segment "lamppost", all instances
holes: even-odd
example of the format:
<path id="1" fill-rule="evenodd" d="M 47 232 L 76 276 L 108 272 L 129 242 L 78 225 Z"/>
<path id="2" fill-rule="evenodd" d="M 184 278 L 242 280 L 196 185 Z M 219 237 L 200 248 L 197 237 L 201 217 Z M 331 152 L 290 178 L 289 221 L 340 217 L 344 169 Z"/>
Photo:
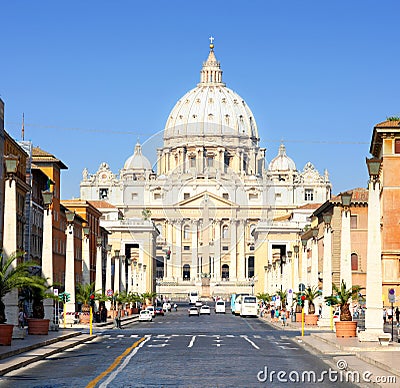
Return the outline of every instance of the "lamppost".
<path id="1" fill-rule="evenodd" d="M 351 240 L 350 221 L 351 217 L 350 212 L 350 208 L 352 196 L 352 192 L 344 192 L 340 194 L 342 208 L 343 208 L 342 212 L 341 235 L 341 246 L 340 269 L 340 282 L 344 281 L 347 289 L 352 287 L 351 257 Z"/>
<path id="2" fill-rule="evenodd" d="M 120 255 L 120 250 L 114 250 L 114 292 L 116 293 L 120 291 L 120 258 L 119 253 Z"/>
<path id="3" fill-rule="evenodd" d="M 74 257 L 74 226 L 75 212 L 67 209 L 65 213 L 67 222 L 66 237 L 66 251 L 65 274 L 65 293 L 69 294 L 70 298 L 69 302 L 66 302 L 66 313 L 75 313 L 75 280 Z"/>
<path id="4" fill-rule="evenodd" d="M 48 284 L 52 286 L 54 282 L 53 273 L 53 253 L 52 212 L 51 210 L 53 198 L 53 192 L 47 190 L 42 192 L 42 196 L 44 209 L 43 222 L 43 240 L 42 255 L 41 268 L 43 277 L 47 279 Z M 43 301 L 45 316 L 45 318 L 50 319 L 50 328 L 52 329 L 54 325 L 58 325 L 58 307 L 54 318 L 53 313 L 53 301 L 47 298 Z M 53 293 L 53 289 L 51 286 L 49 293 Z"/>
<path id="5" fill-rule="evenodd" d="M 299 282 L 300 284 L 299 277 L 299 259 L 298 261 L 300 247 L 298 246 L 300 245 L 296 244 L 293 247 L 294 254 L 293 269 L 293 288 L 296 290 L 298 290 Z"/>
<path id="6" fill-rule="evenodd" d="M 382 305 L 382 297 L 383 289 L 382 285 L 381 240 L 381 213 L 380 194 L 381 188 L 380 173 L 382 160 L 377 158 L 366 159 L 366 161 L 370 178 L 368 184 L 368 232 L 367 251 L 366 300 L 365 323 L 365 331 L 359 332 L 359 341 L 377 341 L 383 337 L 390 337 L 390 334 L 383 332 Z"/>
<path id="7" fill-rule="evenodd" d="M 307 247 L 308 239 L 303 237 L 304 238 L 301 238 L 302 249 L 301 262 L 301 283 L 305 285 L 307 284 Z"/>

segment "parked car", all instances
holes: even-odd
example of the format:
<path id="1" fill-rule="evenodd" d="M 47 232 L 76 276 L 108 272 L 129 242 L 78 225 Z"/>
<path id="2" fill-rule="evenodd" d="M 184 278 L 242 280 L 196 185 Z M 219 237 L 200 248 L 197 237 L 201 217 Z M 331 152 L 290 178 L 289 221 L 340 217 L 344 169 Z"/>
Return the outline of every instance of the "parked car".
<path id="1" fill-rule="evenodd" d="M 155 315 L 159 315 L 164 316 L 164 309 L 163 311 L 162 307 L 156 307 L 155 310 Z"/>
<path id="2" fill-rule="evenodd" d="M 147 309 L 145 310 L 140 311 L 139 317 L 139 321 L 152 321 L 152 313 L 148 310 Z"/>
<path id="3" fill-rule="evenodd" d="M 195 307 L 190 307 L 188 310 L 188 315 L 190 316 L 194 315 L 199 316 L 199 310 Z"/>
<path id="4" fill-rule="evenodd" d="M 201 307 L 203 305 L 202 301 L 198 300 L 195 302 L 195 307 Z"/>
<path id="5" fill-rule="evenodd" d="M 205 305 L 201 306 L 199 313 L 201 315 L 210 315 L 211 310 L 209 306 L 208 305 Z"/>
<path id="6" fill-rule="evenodd" d="M 154 316 L 155 318 L 156 313 L 155 315 L 155 310 L 154 306 L 147 306 L 146 309 L 147 310 L 151 312 L 153 318 Z"/>

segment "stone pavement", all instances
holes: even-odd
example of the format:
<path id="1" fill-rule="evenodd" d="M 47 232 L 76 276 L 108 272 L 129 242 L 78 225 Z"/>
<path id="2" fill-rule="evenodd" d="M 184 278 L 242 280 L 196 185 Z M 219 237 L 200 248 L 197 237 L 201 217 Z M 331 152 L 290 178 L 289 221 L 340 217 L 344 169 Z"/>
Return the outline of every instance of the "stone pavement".
<path id="1" fill-rule="evenodd" d="M 13 339 L 10 346 L 0 346 L 0 376 L 17 369 L 43 359 L 49 356 L 92 340 L 96 337 L 96 331 L 113 328 L 114 326 L 114 319 L 108 319 L 108 321 L 103 323 L 97 323 L 93 324 L 93 334 L 89 335 L 89 325 L 79 324 L 67 324 L 65 329 L 61 323 L 58 331 L 49 331 L 49 335 L 30 335 L 26 334 L 23 339 Z M 123 317 L 121 323 L 122 327 L 137 319 L 138 315 Z"/>
<path id="2" fill-rule="evenodd" d="M 320 355 L 321 358 L 337 370 L 339 365 L 341 370 L 346 371 L 354 371 L 360 374 L 361 378 L 359 386 L 363 387 L 378 386 L 389 388 L 400 387 L 400 343 L 394 342 L 390 342 L 388 346 L 382 346 L 377 342 L 360 342 L 357 337 L 351 338 L 337 338 L 335 333 L 329 329 L 324 329 L 314 326 L 305 326 L 304 336 L 299 335 L 295 339 L 298 343 L 314 353 Z M 279 330 L 298 330 L 301 335 L 301 322 L 288 322 L 284 328 L 280 322 L 271 322 L 270 317 L 263 318 L 264 320 Z M 371 376 L 370 378 L 374 383 L 368 383 L 362 380 L 363 373 L 368 373 L 364 376 Z M 387 382 L 390 380 L 394 382 Z"/>

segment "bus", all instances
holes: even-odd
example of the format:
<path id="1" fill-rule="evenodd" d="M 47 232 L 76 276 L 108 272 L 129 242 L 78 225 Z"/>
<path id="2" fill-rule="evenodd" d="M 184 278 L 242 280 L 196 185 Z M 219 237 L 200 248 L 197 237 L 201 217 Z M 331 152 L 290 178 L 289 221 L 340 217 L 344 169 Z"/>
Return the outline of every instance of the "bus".
<path id="1" fill-rule="evenodd" d="M 199 292 L 197 290 L 193 290 L 189 292 L 189 303 L 191 304 L 195 304 L 199 299 Z"/>
<path id="2" fill-rule="evenodd" d="M 249 295 L 248 293 L 239 293 L 241 294 L 233 294 L 232 297 L 234 296 L 234 303 L 232 306 L 232 299 L 231 302 L 231 308 L 232 314 L 239 315 L 240 315 L 242 298 Z"/>
<path id="3" fill-rule="evenodd" d="M 243 296 L 241 301 L 240 308 L 240 316 L 243 317 L 247 316 L 248 317 L 257 317 L 258 315 L 258 305 L 256 296 L 252 296 L 248 295 L 247 296 Z"/>

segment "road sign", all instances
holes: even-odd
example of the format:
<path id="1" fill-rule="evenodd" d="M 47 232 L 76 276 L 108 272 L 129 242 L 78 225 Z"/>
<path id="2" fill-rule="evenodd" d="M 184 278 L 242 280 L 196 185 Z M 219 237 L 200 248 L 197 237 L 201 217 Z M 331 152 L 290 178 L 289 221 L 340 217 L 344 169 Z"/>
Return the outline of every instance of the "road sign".
<path id="1" fill-rule="evenodd" d="M 293 290 L 291 289 L 289 289 L 287 295 L 287 303 L 288 305 L 292 305 L 293 301 Z"/>
<path id="2" fill-rule="evenodd" d="M 396 301 L 396 294 L 395 289 L 391 288 L 392 289 L 389 289 L 388 293 L 388 297 L 389 303 L 395 303 Z"/>
<path id="3" fill-rule="evenodd" d="M 55 289 L 53 290 L 54 296 L 58 296 L 59 294 L 59 290 L 57 289 Z"/>
<path id="4" fill-rule="evenodd" d="M 112 289 L 108 289 L 110 290 L 107 290 L 106 294 L 108 294 L 106 295 L 110 297 L 113 296 L 114 293 Z"/>

